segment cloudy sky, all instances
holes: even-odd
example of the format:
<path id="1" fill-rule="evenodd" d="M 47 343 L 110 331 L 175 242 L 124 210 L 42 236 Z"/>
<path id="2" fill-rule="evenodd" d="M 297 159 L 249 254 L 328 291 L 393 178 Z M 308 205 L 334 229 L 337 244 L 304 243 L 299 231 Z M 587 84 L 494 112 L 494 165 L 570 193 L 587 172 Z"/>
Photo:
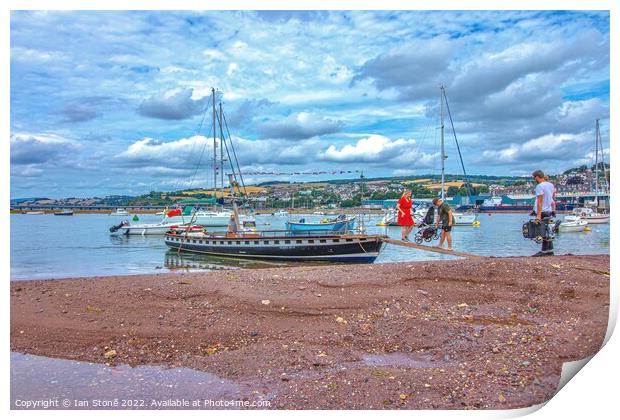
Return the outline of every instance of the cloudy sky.
<path id="1" fill-rule="evenodd" d="M 210 185 L 209 147 L 204 148 L 211 126 L 208 118 L 201 124 L 212 86 L 218 89 L 242 168 L 246 173 L 363 170 L 368 177 L 439 172 L 439 85 L 445 86 L 467 173 L 524 175 L 539 167 L 552 173 L 592 161 L 595 119 L 600 117 L 604 144 L 609 145 L 609 12 L 492 11 L 488 12 L 341 12 L 337 11 L 287 12 L 11 12 L 11 197 L 47 196 L 55 197 L 127 194 Z M 461 173 L 449 121 L 446 126 L 447 172 Z M 334 176 L 248 176 L 250 181 L 285 180 L 317 180 Z"/>

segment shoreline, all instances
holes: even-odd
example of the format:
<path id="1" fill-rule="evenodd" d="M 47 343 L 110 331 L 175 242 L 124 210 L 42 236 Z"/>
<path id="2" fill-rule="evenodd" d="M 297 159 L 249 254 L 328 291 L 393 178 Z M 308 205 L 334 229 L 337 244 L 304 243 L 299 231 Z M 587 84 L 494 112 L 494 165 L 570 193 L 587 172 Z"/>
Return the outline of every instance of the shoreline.
<path id="1" fill-rule="evenodd" d="M 134 366 L 152 364 L 187 367 L 209 372 L 273 399 L 272 408 L 445 408 L 518 408 L 544 402 L 554 394 L 563 362 L 587 357 L 597 352 L 605 335 L 609 306 L 609 255 L 539 257 L 517 257 L 362 265 L 303 266 L 266 269 L 21 281 L 11 281 L 11 351 L 65 359 Z"/>

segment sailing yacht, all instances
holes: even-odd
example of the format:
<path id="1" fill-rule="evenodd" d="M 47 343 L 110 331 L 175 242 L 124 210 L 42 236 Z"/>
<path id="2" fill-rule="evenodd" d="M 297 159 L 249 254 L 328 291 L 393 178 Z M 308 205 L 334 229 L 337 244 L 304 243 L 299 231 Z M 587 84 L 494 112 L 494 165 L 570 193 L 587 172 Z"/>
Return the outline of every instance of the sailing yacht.
<path id="1" fill-rule="evenodd" d="M 110 228 L 110 232 L 114 233 L 120 230 L 127 235 L 162 235 L 173 228 L 185 229 L 189 226 L 199 226 L 206 229 L 227 227 L 234 213 L 222 207 L 210 209 L 195 208 L 187 205 L 183 210 L 177 209 L 165 213 L 160 223 L 140 224 L 133 224 L 124 222 Z M 225 121 L 221 101 L 219 105 L 219 113 L 216 109 L 216 101 L 215 88 L 212 89 L 213 145 L 213 178 L 215 195 L 218 196 L 218 188 L 222 198 L 224 194 L 224 151 L 225 149 L 232 167 L 235 163 L 239 166 L 232 142 L 227 145 L 224 133 Z M 240 226 L 255 225 L 254 217 L 240 214 L 237 219 Z M 234 163 L 231 158 L 229 147 L 233 149 Z M 219 141 L 217 140 L 218 127 L 220 136 Z M 221 184 L 218 186 L 218 177 Z"/>
<path id="2" fill-rule="evenodd" d="M 600 128 L 599 119 L 596 119 L 595 132 L 595 200 L 591 203 L 586 203 L 586 206 L 573 209 L 572 214 L 588 222 L 588 224 L 602 224 L 609 223 L 611 215 L 598 212 L 600 188 L 599 183 L 599 152 L 601 159 L 600 163 L 603 168 L 603 192 L 607 193 L 609 192 L 604 161 L 604 156 L 602 143 L 600 133 Z"/>
<path id="3" fill-rule="evenodd" d="M 445 92 L 445 88 L 442 84 L 440 87 L 440 110 L 441 148 L 441 200 L 445 200 L 445 161 L 447 157 L 445 153 L 444 132 L 444 102 L 447 108 L 448 112 L 450 112 L 447 102 L 447 98 Z M 463 213 L 457 212 L 453 212 L 454 221 L 454 225 L 471 226 L 477 222 L 477 214 L 472 212 L 467 212 Z M 452 124 L 453 132 L 455 127 Z M 456 134 L 455 136 L 455 142 L 456 140 Z M 451 116 L 450 121 L 452 122 Z M 463 170 L 465 173 L 464 167 Z M 460 149 L 459 154 L 460 156 Z M 462 158 L 461 163 L 462 165 Z"/>

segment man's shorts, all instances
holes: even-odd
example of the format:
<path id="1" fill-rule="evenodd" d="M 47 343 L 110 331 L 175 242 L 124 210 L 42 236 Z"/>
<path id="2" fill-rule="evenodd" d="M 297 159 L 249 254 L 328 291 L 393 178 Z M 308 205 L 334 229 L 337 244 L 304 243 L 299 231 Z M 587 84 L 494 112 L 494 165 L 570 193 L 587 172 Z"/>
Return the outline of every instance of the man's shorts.
<path id="1" fill-rule="evenodd" d="M 452 226 L 444 225 L 443 224 L 442 229 L 446 232 L 450 232 L 452 230 Z"/>

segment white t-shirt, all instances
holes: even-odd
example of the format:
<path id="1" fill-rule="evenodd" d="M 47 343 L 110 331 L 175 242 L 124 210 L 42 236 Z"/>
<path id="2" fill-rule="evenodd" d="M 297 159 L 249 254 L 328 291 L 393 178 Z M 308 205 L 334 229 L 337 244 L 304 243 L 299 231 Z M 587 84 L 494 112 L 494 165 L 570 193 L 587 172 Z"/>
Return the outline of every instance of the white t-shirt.
<path id="1" fill-rule="evenodd" d="M 543 196 L 542 207 L 542 212 L 552 212 L 552 207 L 554 190 L 554 186 L 550 182 L 544 181 L 536 185 L 535 194 L 536 196 L 534 204 L 534 211 L 537 212 L 538 201 L 538 197 L 542 195 Z"/>

